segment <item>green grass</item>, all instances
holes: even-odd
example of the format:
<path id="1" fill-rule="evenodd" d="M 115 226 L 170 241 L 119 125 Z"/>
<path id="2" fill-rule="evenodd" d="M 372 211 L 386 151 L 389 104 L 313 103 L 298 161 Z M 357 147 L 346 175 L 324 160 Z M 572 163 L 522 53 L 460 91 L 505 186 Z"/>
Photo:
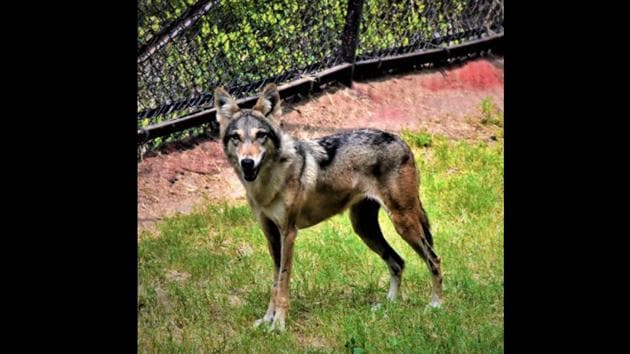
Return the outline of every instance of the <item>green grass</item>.
<path id="1" fill-rule="evenodd" d="M 414 148 L 421 173 L 421 196 L 432 223 L 436 251 L 442 259 L 446 304 L 439 310 L 426 310 L 430 292 L 430 275 L 424 263 L 396 233 L 384 212 L 379 215 L 385 237 L 406 261 L 399 301 L 372 312 L 372 305 L 385 299 L 388 286 L 388 273 L 385 265 L 353 232 L 346 213 L 299 233 L 296 243 L 291 292 L 292 301 L 287 320 L 287 332 L 269 335 L 263 328 L 253 329 L 253 321 L 262 316 L 268 303 L 272 268 L 264 237 L 256 224 L 248 206 L 209 205 L 203 210 L 166 219 L 155 233 L 143 232 L 139 242 L 139 285 L 138 338 L 139 352 L 158 353 L 260 352 L 264 353 L 327 352 L 374 353 L 390 352 L 411 353 L 501 353 L 503 349 L 503 141 L 489 144 L 451 141 L 433 135 L 430 147 Z M 406 132 L 405 139 L 413 141 L 414 133 Z"/>
<path id="2" fill-rule="evenodd" d="M 425 130 L 418 132 L 413 132 L 407 129 L 403 129 L 401 132 L 401 135 L 408 144 L 413 147 L 430 147 L 432 144 L 432 135 Z"/>
<path id="3" fill-rule="evenodd" d="M 489 98 L 484 98 L 481 103 L 481 122 L 483 125 L 491 127 L 492 131 L 493 129 L 499 137 L 503 137 L 504 115 L 503 111 Z"/>

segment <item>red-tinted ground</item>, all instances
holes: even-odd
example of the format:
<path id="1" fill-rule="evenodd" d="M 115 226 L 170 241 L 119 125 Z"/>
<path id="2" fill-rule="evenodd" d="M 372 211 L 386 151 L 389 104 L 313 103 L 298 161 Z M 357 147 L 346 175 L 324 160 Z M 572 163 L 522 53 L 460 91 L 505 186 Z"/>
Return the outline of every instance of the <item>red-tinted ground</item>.
<path id="1" fill-rule="evenodd" d="M 283 119 L 285 127 L 296 137 L 313 137 L 325 135 L 340 129 L 360 127 L 371 127 L 397 132 L 403 129 L 422 130 L 456 139 L 489 140 L 494 131 L 481 124 L 481 103 L 485 98 L 490 100 L 503 111 L 503 59 L 491 60 L 482 59 L 469 62 L 465 65 L 445 72 L 427 71 L 386 77 L 379 80 L 354 83 L 353 88 L 335 87 L 295 104 L 285 104 Z M 244 191 L 224 157 L 221 145 L 215 141 L 203 141 L 193 148 L 146 158 L 138 164 L 138 231 L 149 228 L 158 220 L 168 215 L 190 212 L 194 207 L 206 200 L 236 200 L 244 198 Z"/>

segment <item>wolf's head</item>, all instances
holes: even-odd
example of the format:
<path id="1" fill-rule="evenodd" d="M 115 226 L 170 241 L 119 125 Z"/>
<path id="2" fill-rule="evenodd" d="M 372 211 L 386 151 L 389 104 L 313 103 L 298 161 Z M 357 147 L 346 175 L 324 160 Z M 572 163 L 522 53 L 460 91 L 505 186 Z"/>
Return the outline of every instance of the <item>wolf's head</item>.
<path id="1" fill-rule="evenodd" d="M 226 155 L 233 166 L 241 173 L 244 180 L 250 182 L 255 180 L 267 160 L 274 160 L 280 148 L 281 134 L 277 119 L 281 113 L 281 100 L 275 84 L 267 84 L 253 109 L 240 109 L 233 97 L 222 88 L 216 88 L 214 95 L 214 101 L 220 126 L 220 135 Z"/>

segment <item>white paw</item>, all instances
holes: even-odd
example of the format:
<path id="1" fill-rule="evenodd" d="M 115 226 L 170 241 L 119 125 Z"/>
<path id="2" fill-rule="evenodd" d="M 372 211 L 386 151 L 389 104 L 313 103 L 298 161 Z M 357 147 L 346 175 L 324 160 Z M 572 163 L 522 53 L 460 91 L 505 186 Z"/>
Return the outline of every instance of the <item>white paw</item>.
<path id="1" fill-rule="evenodd" d="M 441 299 L 437 298 L 432 298 L 428 305 L 429 307 L 434 308 L 439 308 L 441 307 L 443 302 Z"/>
<path id="2" fill-rule="evenodd" d="M 277 310 L 273 316 L 273 321 L 272 319 L 271 325 L 269 329 L 269 332 L 281 332 L 285 331 L 285 314 L 286 312 L 282 310 Z"/>
<path id="3" fill-rule="evenodd" d="M 285 325 L 285 321 L 283 318 L 275 317 L 272 322 L 270 327 L 269 332 L 277 331 L 280 332 L 284 332 L 286 328 Z"/>
<path id="4" fill-rule="evenodd" d="M 391 303 L 397 302 L 396 301 L 396 294 L 394 291 L 393 295 L 391 292 L 387 294 L 386 300 Z"/>
<path id="5" fill-rule="evenodd" d="M 254 326 L 255 328 L 261 326 L 259 325 L 267 324 L 271 323 L 274 317 L 265 315 L 263 318 L 258 319 L 254 322 Z"/>
<path id="6" fill-rule="evenodd" d="M 257 319 L 254 323 L 253 327 L 256 328 L 263 324 L 269 323 L 269 321 L 268 321 L 263 318 L 259 319 Z"/>

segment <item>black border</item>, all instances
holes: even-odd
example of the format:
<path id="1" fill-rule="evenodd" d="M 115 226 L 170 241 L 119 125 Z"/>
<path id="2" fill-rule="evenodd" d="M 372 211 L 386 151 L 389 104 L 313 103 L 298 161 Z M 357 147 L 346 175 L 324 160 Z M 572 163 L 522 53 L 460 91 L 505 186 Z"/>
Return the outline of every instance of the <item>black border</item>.
<path id="1" fill-rule="evenodd" d="M 610 24 L 615 22 L 609 8 L 598 6 L 576 6 L 558 3 L 538 4 L 508 0 L 505 7 L 505 352 L 532 352 L 579 349 L 583 351 L 609 352 L 616 335 L 607 316 L 617 316 L 618 305 L 613 302 L 615 284 L 620 281 L 608 275 L 613 269 L 609 234 L 602 230 L 616 217 L 601 210 L 602 202 L 592 199 L 606 193 L 601 188 L 614 187 L 612 179 L 598 180 L 620 162 L 609 163 L 606 159 L 613 153 L 616 138 L 606 119 L 614 120 L 617 115 L 606 111 L 608 106 L 616 100 L 611 84 L 602 83 L 601 79 L 609 78 L 618 81 L 617 66 L 609 61 L 615 57 L 611 52 L 590 49 L 611 47 L 595 28 L 611 30 Z M 605 147 L 605 151 L 597 151 L 597 145 Z M 603 125 L 606 135 L 599 133 Z"/>
<path id="2" fill-rule="evenodd" d="M 11 41 L 16 45 L 2 51 L 14 62 L 4 65 L 7 76 L 16 75 L 6 86 L 9 96 L 3 101 L 14 110 L 5 110 L 4 122 L 16 125 L 3 127 L 4 137 L 16 139 L 4 153 L 13 159 L 5 161 L 5 174 L 18 177 L 5 185 L 5 195 L 14 194 L 13 199 L 5 198 L 5 220 L 14 226 L 6 226 L 3 249 L 8 272 L 16 280 L 2 287 L 11 299 L 4 304 L 12 316 L 3 318 L 11 331 L 7 337 L 22 349 L 38 347 L 47 352 L 54 348 L 67 352 L 137 353 L 137 254 L 136 75 L 136 2 L 117 2 L 98 2 L 25 4 L 23 9 L 7 9 L 6 17 L 16 22 L 9 25 Z"/>

